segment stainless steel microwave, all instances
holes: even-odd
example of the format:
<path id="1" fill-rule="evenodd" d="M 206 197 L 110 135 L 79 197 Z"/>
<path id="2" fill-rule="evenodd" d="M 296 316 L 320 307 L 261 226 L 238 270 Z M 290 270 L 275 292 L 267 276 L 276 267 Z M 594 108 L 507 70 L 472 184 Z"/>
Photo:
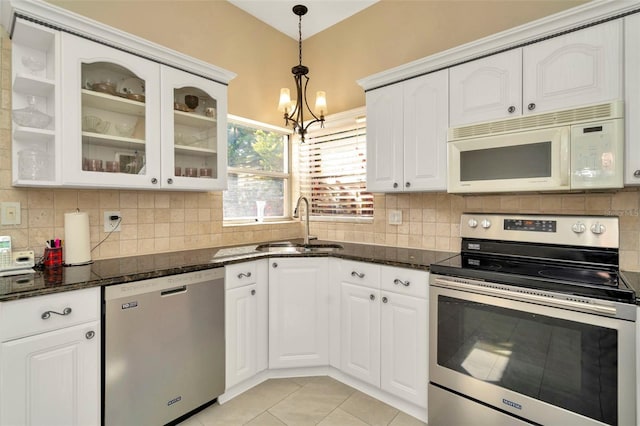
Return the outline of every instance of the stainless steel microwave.
<path id="1" fill-rule="evenodd" d="M 622 101 L 608 103 L 561 111 L 531 115 L 499 121 L 449 129 L 448 148 L 448 193 L 462 193 L 545 191 L 621 188 L 623 184 L 624 126 Z"/>

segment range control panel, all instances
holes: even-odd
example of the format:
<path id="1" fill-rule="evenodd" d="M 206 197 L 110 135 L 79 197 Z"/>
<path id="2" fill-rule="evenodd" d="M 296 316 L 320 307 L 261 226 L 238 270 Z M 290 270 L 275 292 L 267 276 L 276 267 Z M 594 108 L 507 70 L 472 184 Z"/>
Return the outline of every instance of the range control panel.
<path id="1" fill-rule="evenodd" d="M 619 222 L 617 217 L 611 216 L 540 215 L 517 215 L 482 213 L 466 213 L 461 215 L 461 237 L 536 243 L 568 245 L 608 248 L 619 248 Z"/>

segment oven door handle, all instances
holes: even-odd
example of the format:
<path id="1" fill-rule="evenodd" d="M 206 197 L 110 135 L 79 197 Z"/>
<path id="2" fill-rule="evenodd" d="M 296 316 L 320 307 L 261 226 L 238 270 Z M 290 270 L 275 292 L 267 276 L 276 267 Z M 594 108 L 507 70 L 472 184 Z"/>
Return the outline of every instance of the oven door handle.
<path id="1" fill-rule="evenodd" d="M 518 301 L 533 303 L 548 306 L 576 310 L 583 312 L 592 313 L 616 317 L 617 315 L 617 310 L 615 306 L 595 305 L 588 303 L 575 301 L 554 299 L 548 296 L 517 292 L 488 285 L 482 282 L 475 284 L 469 282 L 461 283 L 456 281 L 438 277 L 434 279 L 434 284 L 447 288 L 463 291 L 468 291 L 485 295 L 507 298 Z M 500 286 L 496 283 L 495 286 Z"/>

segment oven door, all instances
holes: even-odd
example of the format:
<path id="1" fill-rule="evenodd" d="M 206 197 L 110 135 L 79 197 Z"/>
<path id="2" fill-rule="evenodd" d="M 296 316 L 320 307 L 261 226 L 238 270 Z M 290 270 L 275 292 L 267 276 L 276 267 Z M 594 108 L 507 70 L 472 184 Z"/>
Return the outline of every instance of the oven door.
<path id="1" fill-rule="evenodd" d="M 430 392 L 429 397 L 429 425 L 462 424 L 460 414 L 450 408 L 467 406 L 472 402 L 493 414 L 496 410 L 511 418 L 494 424 L 516 424 L 517 418 L 538 424 L 625 425 L 635 424 L 635 322 L 572 310 L 574 303 L 569 300 L 567 308 L 559 307 L 562 302 L 554 301 L 555 306 L 546 306 L 540 301 L 543 297 L 517 292 L 512 295 L 503 288 L 482 290 L 465 291 L 458 280 L 432 275 L 430 288 L 429 359 Z M 432 402 L 431 389 L 435 386 L 440 398 Z M 442 394 L 448 395 L 446 403 L 442 403 Z M 635 306 L 629 304 L 630 308 L 635 315 Z"/>
<path id="2" fill-rule="evenodd" d="M 448 175 L 448 192 L 468 193 L 481 192 L 558 190 L 569 189 L 569 164 L 570 126 L 561 127 L 491 136 L 450 141 L 448 143 L 449 168 Z"/>

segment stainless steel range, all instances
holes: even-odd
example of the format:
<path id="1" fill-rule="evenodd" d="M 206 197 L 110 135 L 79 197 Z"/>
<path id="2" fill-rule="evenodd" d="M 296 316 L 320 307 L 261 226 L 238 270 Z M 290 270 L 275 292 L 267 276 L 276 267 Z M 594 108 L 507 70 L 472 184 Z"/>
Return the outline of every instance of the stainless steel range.
<path id="1" fill-rule="evenodd" d="M 430 284 L 429 425 L 514 425 L 518 424 L 609 425 L 636 425 L 635 388 L 635 294 L 625 283 L 619 273 L 619 230 L 617 217 L 478 214 L 463 214 L 461 220 L 462 254 L 431 266 Z"/>

